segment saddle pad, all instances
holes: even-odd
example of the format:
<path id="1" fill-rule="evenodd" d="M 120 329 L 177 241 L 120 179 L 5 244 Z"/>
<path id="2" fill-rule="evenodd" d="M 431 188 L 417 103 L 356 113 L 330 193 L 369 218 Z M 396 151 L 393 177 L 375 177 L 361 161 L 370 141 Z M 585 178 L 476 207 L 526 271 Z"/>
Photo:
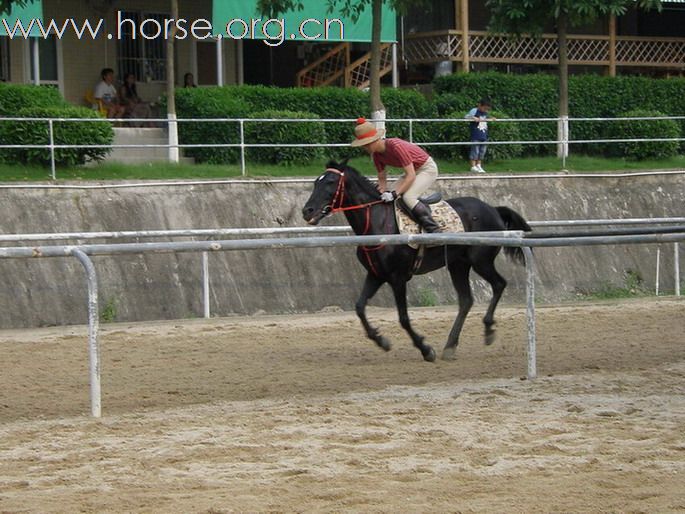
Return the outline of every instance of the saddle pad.
<path id="1" fill-rule="evenodd" d="M 436 223 L 440 226 L 441 232 L 465 232 L 464 227 L 461 219 L 457 213 L 446 201 L 443 200 L 430 206 L 432 216 Z M 395 205 L 395 210 L 398 228 L 400 234 L 418 234 L 422 232 L 420 225 L 411 219 L 396 202 Z M 417 249 L 419 245 L 412 243 L 410 246 Z"/>

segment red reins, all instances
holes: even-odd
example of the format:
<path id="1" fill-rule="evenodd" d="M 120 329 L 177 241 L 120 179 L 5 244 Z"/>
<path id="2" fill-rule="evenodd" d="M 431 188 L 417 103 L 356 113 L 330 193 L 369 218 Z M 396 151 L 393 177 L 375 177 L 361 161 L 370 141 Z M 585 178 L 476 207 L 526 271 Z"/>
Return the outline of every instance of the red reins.
<path id="1" fill-rule="evenodd" d="M 334 168 L 327 168 L 325 172 L 331 172 L 339 175 L 339 179 L 337 189 L 329 208 L 329 213 L 342 212 L 366 208 L 366 213 L 365 228 L 363 234 L 366 235 L 370 228 L 370 207 L 382 203 L 382 199 L 357 205 L 343 207 L 345 192 L 345 173 Z M 360 246 L 373 273 L 378 276 L 378 273 L 371 258 L 370 253 L 378 250 L 386 246 L 382 244 L 375 247 Z M 336 208 L 336 202 L 339 202 Z"/>

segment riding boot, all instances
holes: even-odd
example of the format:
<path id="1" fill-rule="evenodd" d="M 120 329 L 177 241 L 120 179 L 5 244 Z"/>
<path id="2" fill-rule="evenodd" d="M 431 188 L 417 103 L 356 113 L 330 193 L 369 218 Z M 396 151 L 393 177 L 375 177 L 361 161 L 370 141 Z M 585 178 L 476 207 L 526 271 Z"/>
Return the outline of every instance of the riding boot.
<path id="1" fill-rule="evenodd" d="M 430 207 L 420 201 L 416 205 L 412 210 L 413 215 L 417 221 L 421 226 L 425 232 L 429 233 L 440 232 L 441 230 L 438 224 L 436 223 L 431 214 Z"/>

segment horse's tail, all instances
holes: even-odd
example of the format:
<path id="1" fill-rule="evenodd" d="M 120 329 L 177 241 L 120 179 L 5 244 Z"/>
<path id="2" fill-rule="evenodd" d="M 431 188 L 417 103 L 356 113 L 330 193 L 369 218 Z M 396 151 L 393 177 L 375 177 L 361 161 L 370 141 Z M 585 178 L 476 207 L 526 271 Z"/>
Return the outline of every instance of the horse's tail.
<path id="1" fill-rule="evenodd" d="M 514 230 L 531 231 L 532 229 L 525 219 L 515 211 L 508 207 L 504 206 L 498 206 L 496 209 L 502 219 L 507 230 Z M 522 265 L 525 265 L 523 250 L 518 247 L 505 247 L 504 250 L 505 255 L 514 261 Z"/>

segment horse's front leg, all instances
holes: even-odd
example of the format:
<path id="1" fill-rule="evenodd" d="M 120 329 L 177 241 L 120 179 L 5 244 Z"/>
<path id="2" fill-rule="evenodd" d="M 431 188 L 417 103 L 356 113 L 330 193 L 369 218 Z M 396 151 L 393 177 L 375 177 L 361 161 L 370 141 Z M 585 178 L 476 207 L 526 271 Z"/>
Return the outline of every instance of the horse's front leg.
<path id="1" fill-rule="evenodd" d="M 433 348 L 429 345 L 424 343 L 424 337 L 415 332 L 411 325 L 408 313 L 406 294 L 407 289 L 406 285 L 406 281 L 398 281 L 391 284 L 393 291 L 399 316 L 400 324 L 410 336 L 414 345 L 420 350 L 425 361 L 432 362 L 436 360 L 436 354 Z"/>
<path id="2" fill-rule="evenodd" d="M 388 352 L 391 348 L 390 342 L 379 333 L 378 329 L 372 326 L 368 321 L 365 311 L 367 303 L 376 293 L 384 282 L 369 272 L 365 280 L 362 292 L 355 306 L 356 312 L 366 332 L 367 336 L 371 339 L 380 347 Z"/>

